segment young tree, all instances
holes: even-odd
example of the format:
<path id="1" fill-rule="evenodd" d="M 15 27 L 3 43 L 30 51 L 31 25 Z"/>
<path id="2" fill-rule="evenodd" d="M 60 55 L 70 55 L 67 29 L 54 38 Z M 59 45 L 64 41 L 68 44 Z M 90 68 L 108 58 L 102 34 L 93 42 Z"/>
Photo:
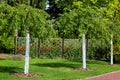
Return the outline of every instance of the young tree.
<path id="1" fill-rule="evenodd" d="M 107 41 L 107 42 L 110 41 L 110 37 L 109 37 L 111 34 L 111 30 L 113 34 L 114 33 L 118 33 L 118 31 L 115 31 L 119 28 L 112 26 L 115 25 L 111 20 L 110 22 L 110 18 L 107 16 L 105 16 L 103 10 L 100 9 L 96 7 L 79 7 L 81 8 L 71 10 L 70 12 L 65 12 L 65 13 L 60 15 L 60 17 L 56 19 L 56 24 L 55 29 L 57 30 L 60 37 L 69 38 L 80 38 L 82 37 L 82 33 L 84 33 L 86 35 L 86 39 L 103 39 Z"/>
<path id="2" fill-rule="evenodd" d="M 111 42 L 110 40 L 111 44 L 110 42 L 111 46 L 111 50 L 110 59 L 110 64 L 113 65 L 113 35 L 111 33 Z"/>
<path id="3" fill-rule="evenodd" d="M 30 47 L 29 43 L 30 45 L 30 36 L 28 31 L 26 34 L 26 46 L 25 59 L 25 63 L 24 70 L 24 74 L 28 75 L 29 73 L 29 57 Z"/>
<path id="4" fill-rule="evenodd" d="M 83 32 L 82 39 L 82 59 L 83 63 L 82 61 L 83 65 L 82 68 L 85 69 L 86 69 L 86 41 L 85 34 Z"/>
<path id="5" fill-rule="evenodd" d="M 48 14 L 41 10 L 33 8 L 29 6 L 23 5 L 18 5 L 20 6 L 16 6 L 16 9 L 20 12 L 16 14 L 20 19 L 22 21 L 19 23 L 22 23 L 20 28 L 22 28 L 22 27 L 27 31 L 29 31 L 29 33 L 25 34 L 27 35 L 26 45 L 26 49 L 25 62 L 25 69 L 24 73 L 26 74 L 30 73 L 28 72 L 29 66 L 29 34 L 30 32 L 31 37 L 38 37 L 39 38 L 44 37 L 44 33 L 45 35 L 47 31 L 46 24 L 47 23 L 46 18 L 50 17 L 48 15 Z"/>
<path id="6" fill-rule="evenodd" d="M 39 9 L 33 8 L 29 6 L 22 4 L 23 5 L 14 6 L 12 7 L 6 4 L 2 4 L 4 5 L 0 5 L 0 12 L 1 16 L 0 17 L 1 17 L 0 22 L 1 23 L 0 27 L 1 25 L 0 29 L 1 27 L 0 31 L 4 30 L 3 33 L 1 32 L 4 36 L 5 37 L 7 38 L 9 36 L 13 36 L 15 32 L 15 29 L 18 29 L 20 33 L 20 30 L 24 30 L 21 32 L 25 31 L 24 32 L 23 36 L 24 35 L 26 34 L 27 38 L 26 43 L 26 48 L 25 63 L 25 74 L 28 74 L 29 72 L 28 68 L 29 70 L 29 35 L 30 33 L 31 37 L 36 37 L 40 38 L 44 37 L 44 36 L 49 34 L 51 30 L 51 28 L 53 32 L 54 30 L 52 28 L 48 26 L 47 25 L 47 18 L 50 16 L 44 11 Z"/>

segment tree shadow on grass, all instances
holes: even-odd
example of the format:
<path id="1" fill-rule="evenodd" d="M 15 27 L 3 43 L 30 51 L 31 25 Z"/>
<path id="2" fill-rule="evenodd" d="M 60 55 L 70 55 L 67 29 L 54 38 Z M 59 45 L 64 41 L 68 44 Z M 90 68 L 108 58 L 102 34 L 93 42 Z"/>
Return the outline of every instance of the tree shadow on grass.
<path id="1" fill-rule="evenodd" d="M 4 58 L 0 58 L 0 60 L 7 60 Z"/>
<path id="2" fill-rule="evenodd" d="M 108 63 L 108 62 L 104 60 L 105 61 L 101 60 L 91 60 L 89 59 L 85 61 L 87 62 L 85 63 L 90 64 L 94 64 L 99 65 L 97 64 L 101 65 L 104 65 Z M 71 61 L 74 62 L 80 62 L 82 65 L 82 60 L 80 61 Z"/>
<path id="3" fill-rule="evenodd" d="M 87 60 L 86 64 L 87 63 L 90 64 L 94 64 L 99 65 L 97 64 L 102 65 L 108 64 L 106 63 L 108 62 L 97 60 Z"/>
<path id="4" fill-rule="evenodd" d="M 38 63 L 36 64 L 32 64 L 34 65 L 44 67 L 48 67 L 57 68 L 64 67 L 69 68 L 73 68 L 73 69 L 81 67 L 81 65 L 80 64 L 76 64 L 66 63 Z"/>
<path id="5" fill-rule="evenodd" d="M 7 66 L 9 67 L 5 66 L 0 66 L 0 72 L 5 73 L 11 73 L 9 74 L 14 73 L 18 73 L 16 72 L 20 71 L 24 69 L 16 67 L 11 67 Z"/>

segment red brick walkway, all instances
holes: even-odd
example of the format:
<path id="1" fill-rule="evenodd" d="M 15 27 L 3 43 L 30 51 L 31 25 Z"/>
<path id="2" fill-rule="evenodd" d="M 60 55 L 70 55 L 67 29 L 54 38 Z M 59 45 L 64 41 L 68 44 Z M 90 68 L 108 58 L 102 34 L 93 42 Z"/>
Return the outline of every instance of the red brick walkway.
<path id="1" fill-rule="evenodd" d="M 86 80 L 120 80 L 120 71 L 115 71 L 117 72 L 113 72 L 106 74 L 105 74 L 98 76 L 93 77 L 85 79 Z"/>

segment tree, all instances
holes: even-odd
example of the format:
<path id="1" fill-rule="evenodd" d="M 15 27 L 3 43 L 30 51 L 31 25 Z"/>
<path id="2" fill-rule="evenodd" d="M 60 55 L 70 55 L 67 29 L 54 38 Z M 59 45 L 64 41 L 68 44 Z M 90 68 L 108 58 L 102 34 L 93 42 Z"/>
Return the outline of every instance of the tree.
<path id="1" fill-rule="evenodd" d="M 24 30 L 25 34 L 23 34 L 24 36 L 27 33 L 27 34 L 28 39 L 26 43 L 26 44 L 29 43 L 29 34 L 30 32 L 31 38 L 32 37 L 36 37 L 40 38 L 47 37 L 44 35 L 48 35 L 52 29 L 53 33 L 55 31 L 52 28 L 52 27 L 47 26 L 47 21 L 46 19 L 50 16 L 44 11 L 39 9 L 33 8 L 29 6 L 22 4 L 23 5 L 14 6 L 12 7 L 6 4 L 2 4 L 4 5 L 0 5 L 0 12 L 1 16 L 0 17 L 1 17 L 0 21 L 1 25 L 0 24 L 1 28 L 0 26 L 1 29 L 0 30 L 3 35 L 2 36 L 3 38 L 4 36 L 7 40 L 8 36 L 13 36 L 15 32 L 16 27 L 19 30 Z M 29 45 L 30 44 L 26 45 L 26 49 L 28 49 L 26 52 L 27 54 L 25 61 L 26 59 L 25 70 L 25 74 L 26 74 L 30 73 L 28 71 L 29 61 Z M 28 32 L 29 32 L 28 34 L 27 32 Z"/>
<path id="2" fill-rule="evenodd" d="M 32 37 L 36 37 L 37 36 L 39 38 L 43 37 L 44 35 L 47 31 L 46 27 L 45 27 L 47 22 L 46 19 L 48 15 L 43 11 L 38 9 L 33 8 L 29 6 L 23 5 L 18 5 L 20 6 L 16 6 L 17 10 L 19 10 L 19 13 L 17 13 L 18 18 L 16 19 L 20 18 L 21 21 L 20 22 L 21 27 L 27 31 L 29 31 L 29 32 L 28 34 L 27 32 L 26 50 L 25 65 L 25 69 L 24 73 L 26 74 L 30 73 L 28 72 L 29 66 L 29 34 L 30 33 L 30 34 Z"/>
<path id="3" fill-rule="evenodd" d="M 82 59 L 83 63 L 82 61 L 83 65 L 82 68 L 85 69 L 86 69 L 86 41 L 85 34 L 83 32 L 82 39 Z"/>
<path id="4" fill-rule="evenodd" d="M 119 13 L 120 1 L 118 0 L 113 0 L 113 3 L 110 4 L 108 10 L 109 8 L 109 12 L 108 12 L 111 16 L 111 18 L 117 26 L 117 28 L 116 32 L 119 32 L 120 26 L 120 22 L 119 24 L 120 18 Z M 111 66 L 113 63 L 113 57 L 115 58 L 116 55 L 119 54 L 119 48 L 120 42 L 119 44 L 120 38 L 119 33 L 111 33 L 111 48 L 110 61 Z M 113 36 L 114 36 L 114 37 L 113 38 Z M 114 40 L 114 41 L 113 42 L 113 40 Z M 114 50 L 114 51 L 113 52 L 113 50 Z M 113 55 L 114 53 L 114 56 Z M 115 60 L 115 59 L 114 58 L 114 60 Z M 117 62 L 117 61 L 116 60 L 116 62 Z"/>
<path id="5" fill-rule="evenodd" d="M 111 45 L 111 49 L 110 60 L 110 64 L 113 65 L 113 35 L 111 33 L 111 39 L 110 43 Z"/>
<path id="6" fill-rule="evenodd" d="M 86 37 L 86 39 L 103 39 L 107 41 L 108 42 L 109 42 L 111 33 L 118 34 L 119 34 L 118 31 L 119 29 L 115 23 L 114 20 L 111 19 L 110 14 L 108 14 L 107 10 L 106 13 L 103 12 L 108 9 L 103 7 L 101 10 L 101 8 L 92 6 L 93 7 L 87 6 L 89 7 L 84 7 L 81 5 L 82 6 L 77 8 L 70 10 L 72 11 L 66 12 L 63 13 L 65 14 L 61 14 L 59 18 L 56 19 L 55 24 L 56 22 L 55 30 L 59 31 L 58 32 L 58 34 L 60 37 L 69 38 L 80 38 L 82 37 L 82 33 L 85 33 Z"/>

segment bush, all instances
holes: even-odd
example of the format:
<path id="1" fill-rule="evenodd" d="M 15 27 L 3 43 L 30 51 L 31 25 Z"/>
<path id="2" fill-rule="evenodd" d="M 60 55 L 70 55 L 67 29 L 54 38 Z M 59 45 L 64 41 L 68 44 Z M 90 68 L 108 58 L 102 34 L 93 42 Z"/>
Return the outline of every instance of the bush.
<path id="1" fill-rule="evenodd" d="M 115 43 L 113 47 L 114 53 L 114 62 L 116 63 L 120 63 L 120 44 L 119 43 Z"/>
<path id="2" fill-rule="evenodd" d="M 110 46 L 106 41 L 102 39 L 94 40 L 91 39 L 89 42 L 89 47 L 90 45 L 88 52 L 89 50 L 88 54 L 89 52 L 89 57 L 90 59 L 101 60 L 108 60 L 109 58 L 108 57 L 108 53 L 110 53 L 110 47 L 108 46 Z"/>
<path id="3" fill-rule="evenodd" d="M 68 52 L 67 51 L 64 55 L 64 58 L 69 60 L 76 61 L 81 61 L 82 59 L 82 52 L 81 54 L 80 49 L 69 49 Z"/>
<path id="4" fill-rule="evenodd" d="M 107 59 L 107 55 L 109 52 L 109 48 L 107 47 L 97 47 L 94 52 L 95 54 L 94 55 L 94 59 L 99 60 L 106 60 Z"/>
<path id="5" fill-rule="evenodd" d="M 120 63 L 120 54 L 115 54 L 114 57 L 114 63 Z"/>
<path id="6" fill-rule="evenodd" d="M 8 39 L 0 38 L 0 52 L 3 53 L 11 53 L 12 52 L 13 54 L 14 44 L 14 39 L 15 38 L 11 37 L 6 38 Z"/>

